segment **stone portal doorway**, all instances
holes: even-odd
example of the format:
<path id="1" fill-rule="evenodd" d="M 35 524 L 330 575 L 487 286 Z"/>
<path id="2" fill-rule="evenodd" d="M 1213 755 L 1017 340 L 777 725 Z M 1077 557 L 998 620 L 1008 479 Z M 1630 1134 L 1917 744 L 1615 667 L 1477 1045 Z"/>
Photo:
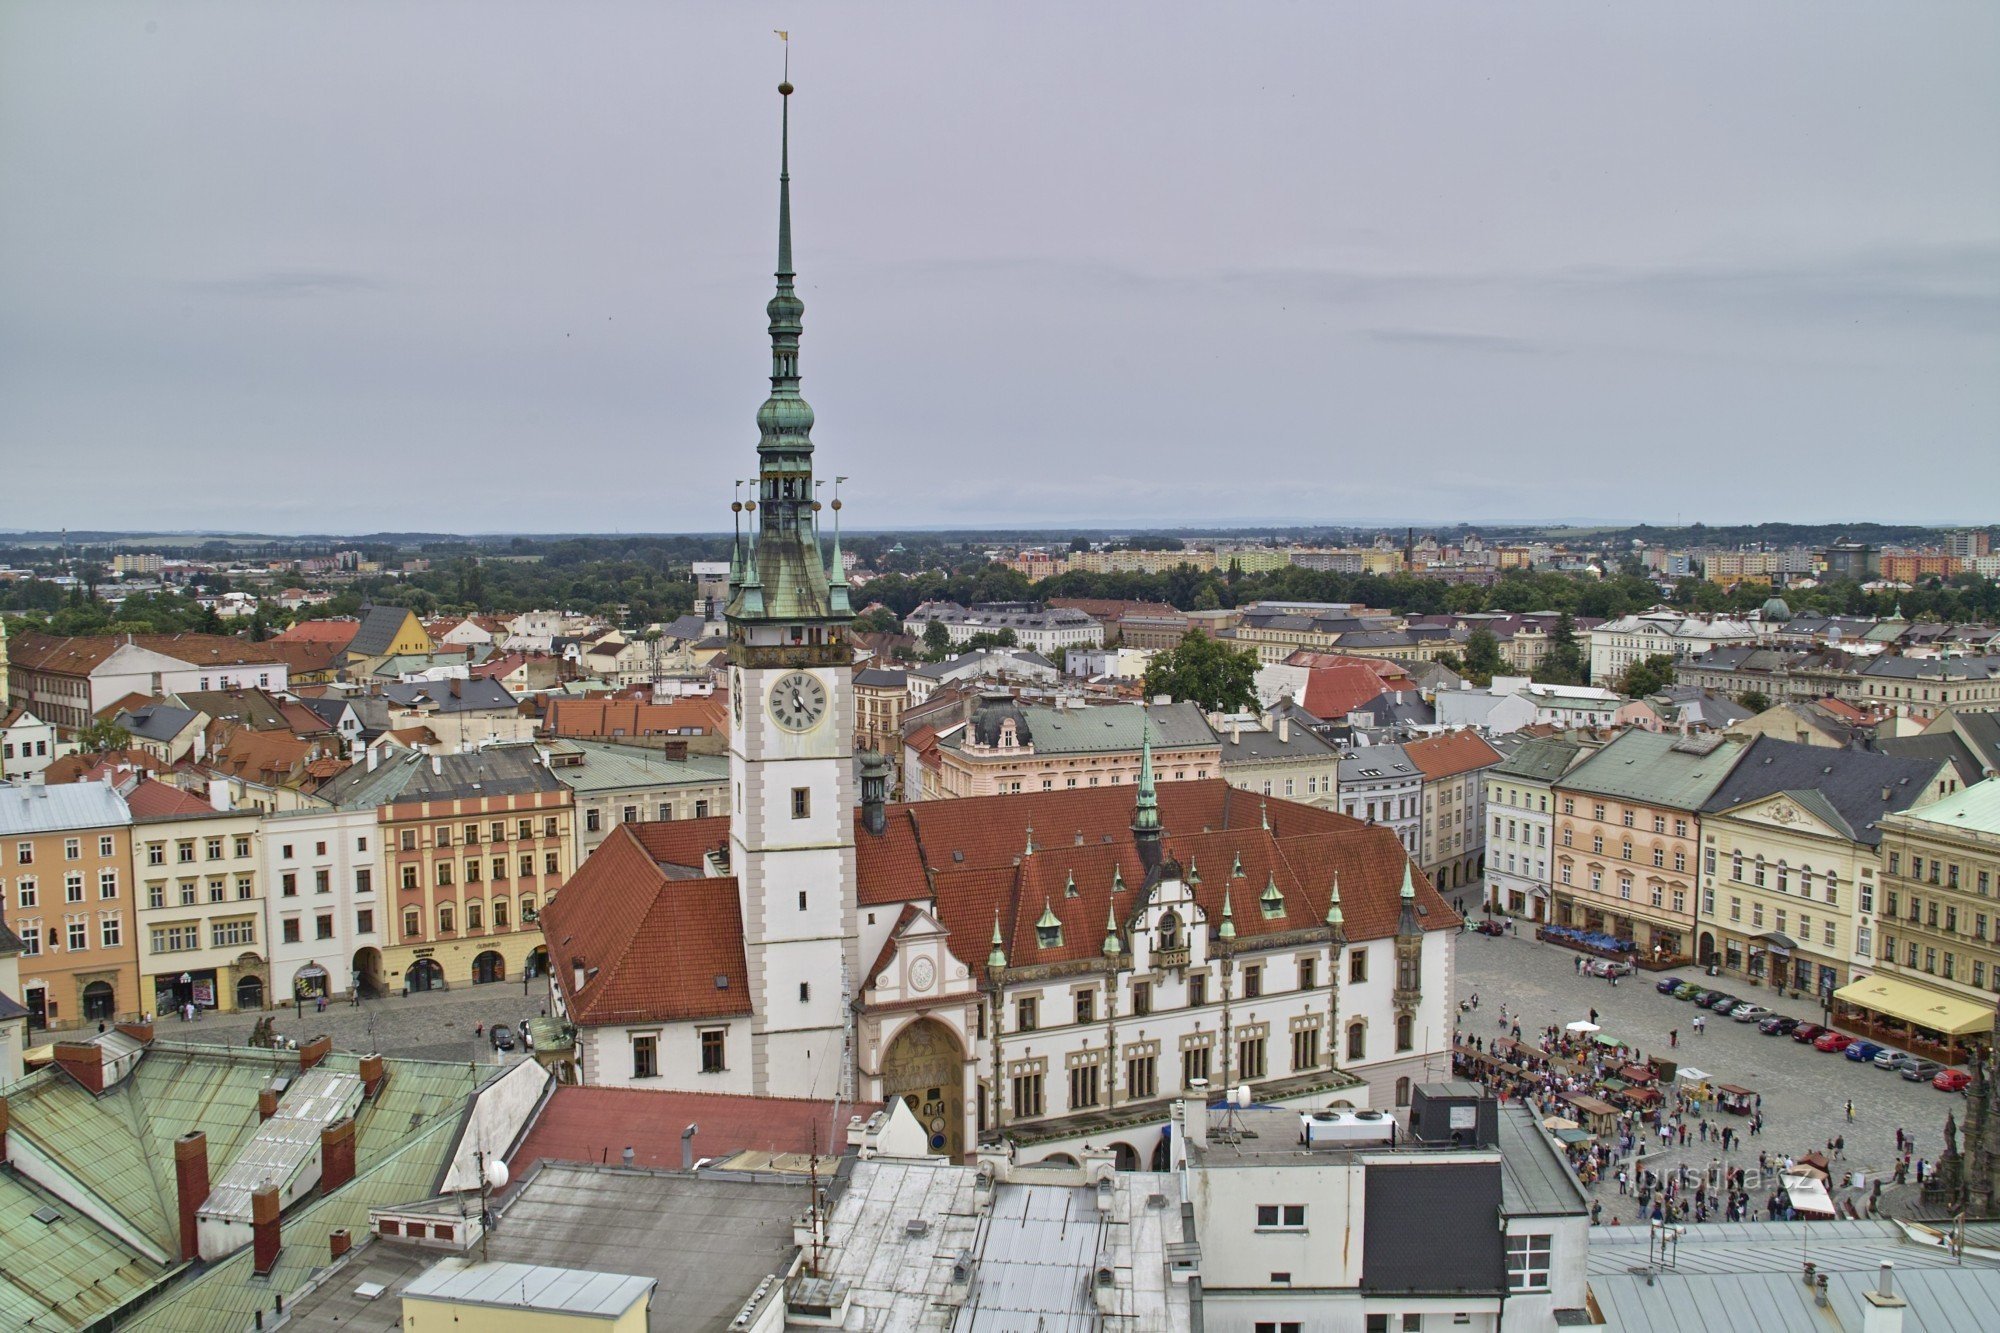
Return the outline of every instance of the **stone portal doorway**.
<path id="1" fill-rule="evenodd" d="M 930 1151 L 958 1161 L 965 1153 L 964 1051 L 957 1037 L 946 1025 L 926 1017 L 912 1023 L 897 1034 L 885 1054 L 882 1066 L 883 1100 L 904 1099 L 925 1130 Z"/>

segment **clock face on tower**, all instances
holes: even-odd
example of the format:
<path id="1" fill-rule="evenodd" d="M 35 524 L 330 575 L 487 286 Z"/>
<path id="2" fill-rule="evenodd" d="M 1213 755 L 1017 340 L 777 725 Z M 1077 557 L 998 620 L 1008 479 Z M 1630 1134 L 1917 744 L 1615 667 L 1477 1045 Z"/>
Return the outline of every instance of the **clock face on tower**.
<path id="1" fill-rule="evenodd" d="M 816 677 L 804 672 L 790 672 L 778 678 L 770 692 L 770 708 L 773 718 L 781 728 L 793 732 L 805 732 L 815 727 L 825 714 L 828 700 L 824 686 Z"/>

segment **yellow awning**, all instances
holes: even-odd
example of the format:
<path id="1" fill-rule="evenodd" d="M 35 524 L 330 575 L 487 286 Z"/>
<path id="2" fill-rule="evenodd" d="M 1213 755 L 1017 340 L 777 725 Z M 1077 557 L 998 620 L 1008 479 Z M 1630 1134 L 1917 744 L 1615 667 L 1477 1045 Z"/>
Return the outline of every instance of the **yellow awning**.
<path id="1" fill-rule="evenodd" d="M 1948 1036 L 1966 1035 L 1986 1031 L 1994 1020 L 1991 1006 L 1943 993 L 1915 983 L 1884 976 L 1873 976 L 1834 991 L 1833 999 Z"/>

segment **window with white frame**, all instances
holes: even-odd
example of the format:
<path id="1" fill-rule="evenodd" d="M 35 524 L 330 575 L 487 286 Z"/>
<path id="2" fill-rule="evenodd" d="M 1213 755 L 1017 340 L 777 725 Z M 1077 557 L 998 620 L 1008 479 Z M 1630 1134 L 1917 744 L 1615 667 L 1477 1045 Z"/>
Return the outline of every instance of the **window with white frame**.
<path id="1" fill-rule="evenodd" d="M 1530 1234 L 1509 1236 L 1506 1240 L 1506 1256 L 1509 1290 L 1515 1292 L 1542 1292 L 1550 1289 L 1551 1249 L 1551 1236 Z"/>

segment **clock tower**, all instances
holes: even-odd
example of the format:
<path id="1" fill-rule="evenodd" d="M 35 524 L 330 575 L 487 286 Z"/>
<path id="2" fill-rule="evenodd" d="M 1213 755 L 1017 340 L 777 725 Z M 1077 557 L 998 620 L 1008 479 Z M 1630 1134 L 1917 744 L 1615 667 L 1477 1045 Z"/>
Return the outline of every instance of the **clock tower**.
<path id="1" fill-rule="evenodd" d="M 751 1006 L 748 1058 L 755 1093 L 792 1097 L 851 1095 L 849 1003 L 859 970 L 855 893 L 852 651 L 844 632 L 852 617 L 839 548 L 837 494 L 831 559 L 824 559 L 817 524 L 821 508 L 813 475 L 812 410 L 799 393 L 798 349 L 803 304 L 794 291 L 789 198 L 789 100 L 792 84 L 779 84 L 782 101 L 778 255 L 775 295 L 767 305 L 772 358 L 770 395 L 759 410 L 759 468 L 748 499 L 738 498 L 727 611 L 732 709 L 730 871 L 738 880 Z M 731 1037 L 732 1063 L 745 1047 Z"/>

